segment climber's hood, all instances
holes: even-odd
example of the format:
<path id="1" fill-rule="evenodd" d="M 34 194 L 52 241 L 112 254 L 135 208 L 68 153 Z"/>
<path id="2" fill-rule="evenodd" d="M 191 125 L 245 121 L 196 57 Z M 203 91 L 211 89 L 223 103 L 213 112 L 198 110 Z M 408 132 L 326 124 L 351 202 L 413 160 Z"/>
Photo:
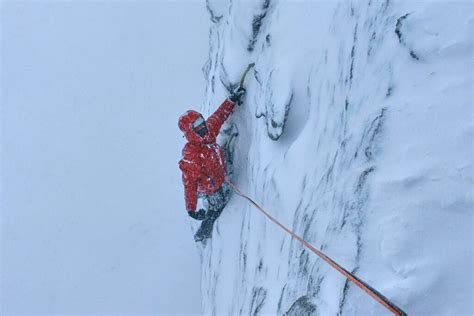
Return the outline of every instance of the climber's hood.
<path id="1" fill-rule="evenodd" d="M 213 141 L 213 138 L 208 131 L 205 135 L 202 136 L 202 137 L 195 132 L 192 126 L 193 122 L 203 115 L 198 112 L 193 110 L 189 110 L 180 117 L 179 120 L 178 125 L 180 129 L 185 135 L 188 142 L 195 143 L 209 143 Z"/>

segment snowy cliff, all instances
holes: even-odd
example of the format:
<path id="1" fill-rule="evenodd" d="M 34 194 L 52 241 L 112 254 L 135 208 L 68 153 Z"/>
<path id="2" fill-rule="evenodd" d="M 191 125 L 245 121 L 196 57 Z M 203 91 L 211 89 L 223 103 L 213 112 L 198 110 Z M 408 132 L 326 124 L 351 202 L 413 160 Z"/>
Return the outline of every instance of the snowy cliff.
<path id="1" fill-rule="evenodd" d="M 208 1 L 207 6 L 212 23 L 209 35 L 209 58 L 203 69 L 208 82 L 203 112 L 209 115 L 227 94 L 226 86 L 237 81 L 248 63 L 255 63 L 255 69 L 247 77 L 245 103 L 235 111 L 231 122 L 239 131 L 236 148 L 234 182 L 283 223 L 352 272 L 366 281 L 412 315 L 472 315 L 472 229 L 473 193 L 472 142 L 473 138 L 472 85 L 474 15 L 471 2 L 347 1 Z M 203 313 L 209 315 L 385 315 L 386 310 L 270 222 L 235 194 L 216 224 L 212 240 L 201 248 Z"/>

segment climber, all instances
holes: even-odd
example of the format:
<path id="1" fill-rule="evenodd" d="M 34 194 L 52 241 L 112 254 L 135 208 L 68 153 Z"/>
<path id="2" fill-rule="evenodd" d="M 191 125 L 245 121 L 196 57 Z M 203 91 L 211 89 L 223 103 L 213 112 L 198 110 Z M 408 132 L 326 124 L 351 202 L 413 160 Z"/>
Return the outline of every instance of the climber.
<path id="1" fill-rule="evenodd" d="M 192 110 L 188 111 L 180 117 L 178 125 L 180 129 L 185 135 L 187 142 L 182 151 L 182 158 L 179 163 L 179 166 L 182 171 L 182 178 L 184 186 L 186 210 L 191 217 L 197 220 L 210 220 L 214 221 L 221 213 L 223 206 L 219 207 L 217 204 L 221 204 L 224 199 L 223 185 L 226 174 L 226 170 L 224 153 L 221 147 L 216 143 L 216 139 L 220 131 L 221 127 L 232 112 L 236 103 L 240 105 L 242 98 L 246 92 L 245 88 L 237 87 L 231 94 L 206 121 L 201 114 Z M 206 200 L 208 205 L 207 210 L 202 208 L 196 211 L 197 201 L 198 197 L 202 197 Z M 204 239 L 197 237 L 200 240 Z"/>

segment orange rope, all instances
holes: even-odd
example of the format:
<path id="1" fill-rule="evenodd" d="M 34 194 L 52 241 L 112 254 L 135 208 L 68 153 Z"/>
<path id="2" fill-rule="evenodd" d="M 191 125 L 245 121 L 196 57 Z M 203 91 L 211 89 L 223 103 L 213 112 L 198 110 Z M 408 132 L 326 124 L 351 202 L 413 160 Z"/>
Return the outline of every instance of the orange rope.
<path id="1" fill-rule="evenodd" d="M 395 305 L 387 298 L 369 285 L 345 269 L 322 252 L 297 235 L 274 218 L 254 201 L 243 193 L 232 183 L 227 178 L 226 181 L 236 193 L 247 200 L 273 222 L 310 250 L 343 275 L 349 280 L 386 308 L 395 315 L 400 316 L 408 315 L 405 312 Z"/>

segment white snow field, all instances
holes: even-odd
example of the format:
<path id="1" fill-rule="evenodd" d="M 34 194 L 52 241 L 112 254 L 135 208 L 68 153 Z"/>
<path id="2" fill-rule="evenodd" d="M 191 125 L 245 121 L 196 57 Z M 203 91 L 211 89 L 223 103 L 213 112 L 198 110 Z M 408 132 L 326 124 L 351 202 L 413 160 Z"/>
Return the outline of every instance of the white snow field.
<path id="1" fill-rule="evenodd" d="M 206 85 L 201 69 L 207 55 L 209 22 L 205 2 L 95 1 L 1 1 L 1 81 L 2 132 L 1 149 L 1 275 L 0 315 L 201 315 L 200 270 L 199 252 L 195 246 L 183 202 L 181 178 L 177 164 L 181 153 L 182 139 L 177 124 L 179 116 L 191 106 L 201 106 Z"/>
<path id="2" fill-rule="evenodd" d="M 473 315 L 473 123 L 473 44 L 474 17 L 472 1 L 271 1 L 229 1 L 207 0 L 211 20 L 209 58 L 204 69 L 207 77 L 205 113 L 210 114 L 227 94 L 226 86 L 237 81 L 248 63 L 255 63 L 255 70 L 246 81 L 247 95 L 245 104 L 236 110 L 232 120 L 240 132 L 236 149 L 234 180 L 238 187 L 296 233 L 377 289 L 410 315 Z M 388 311 L 291 238 L 240 197 L 235 194 L 215 225 L 212 241 L 200 247 L 202 254 L 203 315 L 391 315 Z"/>

